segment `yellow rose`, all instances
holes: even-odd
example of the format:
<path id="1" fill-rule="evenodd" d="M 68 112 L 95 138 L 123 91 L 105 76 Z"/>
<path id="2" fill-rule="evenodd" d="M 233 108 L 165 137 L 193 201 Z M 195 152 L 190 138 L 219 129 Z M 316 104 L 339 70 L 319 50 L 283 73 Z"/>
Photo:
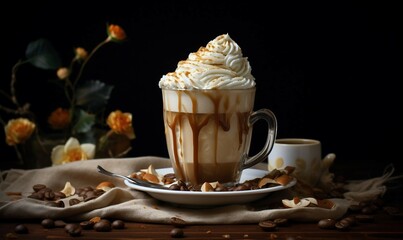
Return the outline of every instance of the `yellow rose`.
<path id="1" fill-rule="evenodd" d="M 8 145 L 13 146 L 17 144 L 23 143 L 28 139 L 29 139 L 35 129 L 36 125 L 32 122 L 29 120 L 25 118 L 20 118 L 16 119 L 10 119 L 5 127 L 6 141 Z"/>
<path id="2" fill-rule="evenodd" d="M 51 113 L 48 119 L 48 122 L 53 129 L 63 129 L 67 127 L 70 123 L 70 115 L 69 110 L 61 108 L 57 108 L 56 110 Z"/>
<path id="3" fill-rule="evenodd" d="M 126 34 L 124 30 L 118 25 L 110 24 L 108 27 L 108 35 L 111 40 L 120 41 L 122 41 L 126 39 Z"/>
<path id="4" fill-rule="evenodd" d="M 107 119 L 107 123 L 110 128 L 111 128 L 114 133 L 126 135 L 129 139 L 134 139 L 135 137 L 134 131 L 132 125 L 132 117 L 131 113 L 123 113 L 119 110 L 110 113 Z"/>

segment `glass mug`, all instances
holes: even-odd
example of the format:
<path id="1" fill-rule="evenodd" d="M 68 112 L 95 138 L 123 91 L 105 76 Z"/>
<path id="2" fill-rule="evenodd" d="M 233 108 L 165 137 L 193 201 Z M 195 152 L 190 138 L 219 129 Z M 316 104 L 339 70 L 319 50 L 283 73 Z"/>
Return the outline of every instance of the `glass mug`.
<path id="1" fill-rule="evenodd" d="M 277 121 L 275 115 L 268 109 L 253 110 L 256 87 L 248 89 L 224 90 L 178 90 L 162 89 L 163 103 L 163 111 L 166 141 L 170 159 L 177 178 L 193 185 L 202 184 L 206 182 L 234 183 L 239 181 L 242 170 L 250 167 L 266 159 L 273 146 L 277 131 Z M 262 149 L 255 155 L 251 157 L 248 156 L 251 141 L 253 124 L 260 119 L 266 120 L 268 127 L 267 139 Z"/>

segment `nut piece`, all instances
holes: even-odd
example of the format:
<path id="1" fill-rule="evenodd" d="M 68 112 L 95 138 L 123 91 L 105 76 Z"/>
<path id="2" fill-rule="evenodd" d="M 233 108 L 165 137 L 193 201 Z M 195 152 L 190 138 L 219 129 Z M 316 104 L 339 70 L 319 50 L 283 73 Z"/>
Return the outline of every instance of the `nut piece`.
<path id="1" fill-rule="evenodd" d="M 258 187 L 261 188 L 262 188 L 267 185 L 270 184 L 279 184 L 276 181 L 270 178 L 266 177 L 265 177 L 261 179 L 260 179 L 258 183 Z"/>
<path id="2" fill-rule="evenodd" d="M 96 188 L 96 189 L 100 189 L 106 192 L 110 190 L 116 186 L 113 183 L 105 181 L 106 182 L 101 182 Z"/>
<path id="3" fill-rule="evenodd" d="M 309 200 L 302 198 L 304 199 L 300 199 L 296 197 L 295 198 L 291 200 L 285 199 L 282 200 L 282 202 L 285 207 L 294 208 L 303 207 L 307 207 L 311 202 Z"/>
<path id="4" fill-rule="evenodd" d="M 285 174 L 284 174 L 280 176 L 276 178 L 275 177 L 275 181 L 283 186 L 287 185 L 288 184 L 292 181 L 292 177 L 289 176 Z"/>
<path id="5" fill-rule="evenodd" d="M 71 196 L 75 194 L 75 189 L 71 184 L 70 182 L 66 182 L 64 189 L 59 192 L 62 192 L 67 197 Z"/>
<path id="6" fill-rule="evenodd" d="M 144 180 L 155 183 L 157 183 L 158 185 L 159 181 L 159 180 L 157 176 L 149 173 L 145 173 L 143 177 Z"/>
<path id="7" fill-rule="evenodd" d="M 214 191 L 214 189 L 212 185 L 210 183 L 206 182 L 201 186 L 201 191 L 204 192 L 209 192 Z"/>

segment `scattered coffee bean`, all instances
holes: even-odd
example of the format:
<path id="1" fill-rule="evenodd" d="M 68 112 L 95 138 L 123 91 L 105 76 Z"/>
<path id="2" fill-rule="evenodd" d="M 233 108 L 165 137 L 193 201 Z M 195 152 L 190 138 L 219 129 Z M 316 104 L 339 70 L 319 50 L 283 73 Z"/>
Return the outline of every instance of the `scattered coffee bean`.
<path id="1" fill-rule="evenodd" d="M 338 221 L 337 223 L 336 221 L 335 228 L 338 230 L 342 231 L 346 231 L 350 229 L 350 224 L 348 222 L 344 222 Z"/>
<path id="2" fill-rule="evenodd" d="M 102 220 L 94 224 L 94 227 L 93 227 L 95 231 L 102 232 L 107 232 L 111 231 L 112 227 L 111 228 L 111 224 L 108 220 L 102 219 Z"/>
<path id="3" fill-rule="evenodd" d="M 89 229 L 93 229 L 93 227 L 95 223 L 91 221 L 82 221 L 84 222 L 80 222 L 80 227 L 81 225 L 82 229 L 89 230 Z"/>
<path id="4" fill-rule="evenodd" d="M 55 220 L 54 223 L 55 227 L 60 228 L 62 228 L 66 226 L 66 223 L 62 220 Z"/>
<path id="5" fill-rule="evenodd" d="M 170 236 L 174 238 L 182 238 L 184 235 L 184 231 L 180 228 L 173 228 L 170 233 Z"/>
<path id="6" fill-rule="evenodd" d="M 61 199 L 66 198 L 66 196 L 63 192 L 57 191 L 59 192 L 54 192 L 55 196 L 55 199 Z"/>
<path id="7" fill-rule="evenodd" d="M 172 184 L 169 188 L 169 190 L 174 190 L 179 191 L 180 190 L 180 186 L 177 184 Z"/>
<path id="8" fill-rule="evenodd" d="M 350 225 L 350 226 L 354 226 L 356 223 L 355 217 L 353 216 L 348 216 L 344 218 L 340 220 L 340 221 Z"/>
<path id="9" fill-rule="evenodd" d="M 273 231 L 277 229 L 277 224 L 272 221 L 266 220 L 268 221 L 263 221 L 259 222 L 259 225 L 263 230 L 268 231 Z"/>
<path id="10" fill-rule="evenodd" d="M 80 236 L 82 232 L 82 229 L 80 225 L 78 224 L 72 223 L 65 225 L 65 230 L 70 236 L 75 237 Z"/>
<path id="11" fill-rule="evenodd" d="M 43 219 L 41 223 L 41 224 L 43 227 L 48 229 L 53 228 L 55 227 L 55 223 L 53 219 L 46 218 L 48 219 Z"/>
<path id="12" fill-rule="evenodd" d="M 335 228 L 336 221 L 333 219 L 321 219 L 318 223 L 318 227 L 322 229 L 331 229 Z"/>
<path id="13" fill-rule="evenodd" d="M 46 185 L 40 184 L 35 184 L 33 187 L 34 192 L 37 192 L 41 190 L 42 189 L 46 188 Z"/>
<path id="14" fill-rule="evenodd" d="M 69 205 L 71 206 L 79 204 L 81 201 L 79 199 L 75 198 L 71 198 L 70 200 L 69 198 Z"/>
<path id="15" fill-rule="evenodd" d="M 402 211 L 399 209 L 400 208 L 387 206 L 383 208 L 389 215 L 392 215 L 400 213 Z"/>
<path id="16" fill-rule="evenodd" d="M 54 200 L 55 196 L 54 192 L 51 190 L 47 191 L 45 191 L 44 194 L 44 199 L 47 200 Z"/>
<path id="17" fill-rule="evenodd" d="M 96 199 L 98 196 L 96 193 L 97 192 L 95 192 L 91 190 L 92 191 L 87 191 L 83 197 L 84 198 L 84 202 L 86 202 L 90 200 Z"/>
<path id="18" fill-rule="evenodd" d="M 20 225 L 16 225 L 14 229 L 15 233 L 22 234 L 27 234 L 29 232 L 28 228 L 24 225 L 22 224 L 18 224 Z"/>
<path id="19" fill-rule="evenodd" d="M 172 217 L 170 222 L 171 222 L 172 225 L 176 227 L 184 227 L 186 225 L 186 221 L 183 220 L 183 219 L 176 217 Z"/>
<path id="20" fill-rule="evenodd" d="M 114 220 L 112 223 L 112 228 L 115 229 L 124 229 L 125 227 L 125 223 L 121 220 Z"/>
<path id="21" fill-rule="evenodd" d="M 274 219 L 273 223 L 274 222 L 277 226 L 287 226 L 289 222 L 288 219 L 282 218 L 277 218 L 279 219 Z"/>
<path id="22" fill-rule="evenodd" d="M 27 197 L 30 198 L 39 200 L 43 200 L 43 195 L 44 197 L 43 193 L 33 192 L 35 193 L 33 193 Z"/>

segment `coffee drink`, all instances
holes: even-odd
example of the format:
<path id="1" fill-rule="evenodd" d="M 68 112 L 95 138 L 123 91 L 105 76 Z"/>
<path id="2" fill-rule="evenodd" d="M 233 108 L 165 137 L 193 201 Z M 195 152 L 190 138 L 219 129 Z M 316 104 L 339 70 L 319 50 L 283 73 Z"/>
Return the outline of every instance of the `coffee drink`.
<path id="1" fill-rule="evenodd" d="M 208 43 L 206 47 L 201 47 L 197 52 L 189 54 L 188 59 L 179 62 L 176 70 L 163 76 L 160 81 L 159 85 L 162 90 L 165 133 L 169 155 L 177 178 L 194 185 L 217 181 L 223 183 L 239 181 L 241 171 L 263 160 L 268 155 L 274 142 L 277 128 L 274 114 L 268 108 L 253 112 L 256 87 L 249 63 L 242 53 L 238 45 L 226 34 L 219 36 Z M 262 151 L 252 157 L 248 157 L 253 124 L 260 119 L 267 121 L 269 128 L 266 143 Z"/>
<path id="2" fill-rule="evenodd" d="M 238 179 L 240 168 L 240 158 L 243 154 L 248 152 L 249 148 L 252 128 L 249 123 L 249 117 L 252 111 L 255 89 L 252 88 L 247 90 L 227 90 L 223 91 L 217 90 L 183 91 L 167 90 L 163 90 L 164 98 L 164 120 L 166 132 L 166 139 L 170 156 L 174 160 L 173 165 L 175 171 L 179 176 L 177 177 L 193 183 L 214 182 L 212 181 L 229 182 L 233 181 Z"/>

